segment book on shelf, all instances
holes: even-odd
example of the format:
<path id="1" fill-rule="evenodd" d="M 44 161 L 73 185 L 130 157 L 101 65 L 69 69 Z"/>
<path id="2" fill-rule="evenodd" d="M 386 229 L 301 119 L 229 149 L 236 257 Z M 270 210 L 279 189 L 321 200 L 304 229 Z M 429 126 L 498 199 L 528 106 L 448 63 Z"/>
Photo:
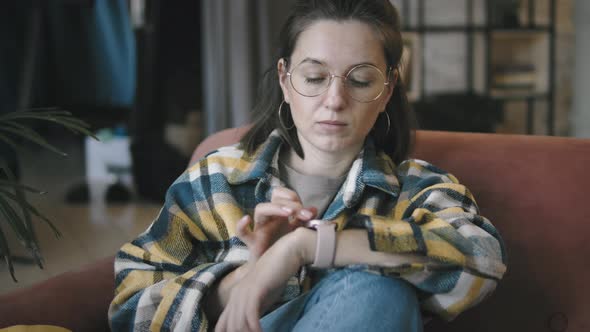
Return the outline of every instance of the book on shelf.
<path id="1" fill-rule="evenodd" d="M 496 73 L 500 73 L 529 72 L 533 72 L 537 69 L 536 68 L 534 64 L 526 63 L 508 63 L 504 64 L 497 64 L 493 65 L 493 72 Z"/>
<path id="2" fill-rule="evenodd" d="M 494 66 L 491 79 L 491 86 L 493 91 L 498 91 L 498 93 L 505 94 L 509 92 L 516 94 L 530 93 L 534 91 L 536 87 L 537 75 L 535 66 L 530 64 L 503 64 Z"/>
<path id="3" fill-rule="evenodd" d="M 493 76 L 493 83 L 499 85 L 533 85 L 536 81 L 536 73 L 516 73 L 512 74 L 498 74 Z"/>
<path id="4" fill-rule="evenodd" d="M 520 98 L 537 97 L 541 97 L 544 93 L 533 88 L 509 88 L 511 89 L 493 88 L 490 91 L 490 96 L 493 98 Z"/>

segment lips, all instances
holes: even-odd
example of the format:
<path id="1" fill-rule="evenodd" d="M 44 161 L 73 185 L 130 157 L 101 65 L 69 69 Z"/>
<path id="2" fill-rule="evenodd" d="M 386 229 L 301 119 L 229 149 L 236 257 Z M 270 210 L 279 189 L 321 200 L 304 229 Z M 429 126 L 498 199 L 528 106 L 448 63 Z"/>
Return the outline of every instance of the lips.
<path id="1" fill-rule="evenodd" d="M 346 124 L 345 122 L 330 120 L 326 120 L 328 121 L 319 121 L 319 123 L 324 125 L 339 126 L 346 126 Z"/>
<path id="2" fill-rule="evenodd" d="M 341 134 L 347 130 L 348 126 L 346 122 L 334 120 L 326 120 L 322 121 L 318 121 L 317 123 L 319 131 L 323 133 L 324 134 L 330 134 L 328 135 L 337 134 Z"/>

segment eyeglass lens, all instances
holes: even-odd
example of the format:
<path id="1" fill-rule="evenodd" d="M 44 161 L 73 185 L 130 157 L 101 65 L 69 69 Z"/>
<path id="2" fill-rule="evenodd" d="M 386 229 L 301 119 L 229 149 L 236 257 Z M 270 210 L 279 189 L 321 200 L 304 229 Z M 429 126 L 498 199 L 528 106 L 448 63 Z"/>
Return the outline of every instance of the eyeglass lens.
<path id="1" fill-rule="evenodd" d="M 361 102 L 369 102 L 378 98 L 384 90 L 386 81 L 384 75 L 378 68 L 368 65 L 360 65 L 348 72 L 345 79 L 345 85 L 346 89 L 352 98 Z M 317 96 L 328 90 L 332 80 L 332 75 L 326 66 L 322 64 L 303 62 L 295 67 L 291 73 L 291 82 L 295 90 L 302 95 L 310 97 Z"/>

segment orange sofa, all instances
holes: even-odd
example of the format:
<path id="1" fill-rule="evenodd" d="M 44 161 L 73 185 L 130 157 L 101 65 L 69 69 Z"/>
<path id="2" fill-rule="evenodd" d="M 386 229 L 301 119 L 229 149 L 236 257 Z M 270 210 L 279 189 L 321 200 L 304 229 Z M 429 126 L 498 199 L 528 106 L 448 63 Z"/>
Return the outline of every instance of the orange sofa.
<path id="1" fill-rule="evenodd" d="M 450 323 L 433 320 L 424 327 L 426 331 L 590 331 L 590 291 L 587 283 L 590 279 L 590 264 L 586 257 L 590 252 L 590 202 L 586 200 L 585 192 L 590 189 L 590 174 L 585 172 L 590 162 L 590 139 L 581 139 L 509 135 L 458 133 L 418 131 L 414 156 L 431 162 L 455 175 L 472 190 L 484 215 L 494 223 L 504 238 L 508 252 L 508 272 L 495 293 L 482 304 L 466 312 Z M 74 331 L 108 331 L 107 309 L 113 293 L 113 257 L 111 256 L 76 271 L 65 273 L 28 288 L 0 295 L 0 328 L 20 324 L 44 324 L 61 326 Z M 228 129 L 211 136 L 201 143 L 195 152 L 195 159 L 216 147 L 237 141 L 245 129 Z"/>

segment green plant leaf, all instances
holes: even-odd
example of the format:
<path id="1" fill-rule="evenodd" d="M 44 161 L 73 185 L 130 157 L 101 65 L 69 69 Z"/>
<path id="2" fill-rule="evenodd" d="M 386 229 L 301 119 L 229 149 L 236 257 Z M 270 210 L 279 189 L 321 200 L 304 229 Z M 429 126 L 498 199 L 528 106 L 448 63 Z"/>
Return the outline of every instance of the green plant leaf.
<path id="1" fill-rule="evenodd" d="M 14 123 L 19 120 L 36 120 L 52 122 L 62 126 L 76 134 L 83 134 L 91 137 L 96 140 L 99 140 L 90 129 L 90 125 L 83 120 L 72 117 L 72 113 L 65 111 L 55 111 L 35 112 L 19 111 L 0 116 L 0 123 Z"/>
<path id="2" fill-rule="evenodd" d="M 43 268 L 43 257 L 41 256 L 39 248 L 37 244 L 37 240 L 30 237 L 31 232 L 23 228 L 24 224 L 20 217 L 17 213 L 10 205 L 3 201 L 0 201 L 0 213 L 4 215 L 13 229 L 14 232 L 21 243 L 21 245 L 27 249 L 33 256 L 34 260 L 40 268 Z"/>
<path id="3" fill-rule="evenodd" d="M 61 234 L 48 218 L 42 215 L 31 205 L 27 201 L 23 190 L 19 188 L 14 188 L 15 194 L 5 189 L 0 189 L 0 194 L 13 201 L 20 207 L 21 215 L 15 212 L 8 206 L 4 205 L 4 208 L 9 215 L 7 219 L 12 226 L 17 228 L 16 233 L 24 247 L 29 250 L 38 266 L 43 270 L 44 264 L 44 260 L 40 252 L 37 239 L 32 221 L 31 213 L 32 213 L 48 224 L 57 238 L 61 237 Z M 1 165 L 9 181 L 15 181 L 15 176 L 3 160 Z"/>
<path id="4" fill-rule="evenodd" d="M 22 131 L 5 125 L 0 127 L 0 131 L 8 132 L 33 142 L 46 148 L 63 156 L 67 156 L 67 154 L 61 151 L 57 148 L 48 143 L 45 139 L 33 130 L 28 130 Z"/>
<path id="5" fill-rule="evenodd" d="M 18 281 L 15 276 L 14 266 L 13 265 L 11 257 L 11 252 L 6 238 L 3 232 L 1 226 L 0 229 L 0 247 L 1 251 L 0 253 L 4 258 L 5 261 L 8 266 L 9 272 L 14 282 L 18 282 Z"/>
<path id="6" fill-rule="evenodd" d="M 11 204 L 12 200 L 19 208 L 23 209 L 22 200 L 19 200 L 17 196 L 8 190 L 0 187 L 0 205 L 1 211 L 5 216 L 6 221 L 13 229 L 22 245 L 28 247 L 27 243 L 31 241 L 30 234 L 27 229 L 27 226 L 22 217 L 18 212 L 17 213 Z M 15 179 L 14 175 L 3 158 L 0 162 L 0 168 L 4 173 L 9 182 L 14 183 Z"/>
<path id="7" fill-rule="evenodd" d="M 18 145 L 11 139 L 1 133 L 0 134 L 0 140 L 4 142 L 12 148 L 12 149 L 17 150 L 18 150 Z"/>
<path id="8" fill-rule="evenodd" d="M 26 243 L 26 246 L 30 251 L 33 255 L 37 264 L 41 268 L 43 268 L 43 258 L 40 253 L 38 245 L 38 241 L 32 221 L 31 212 L 30 213 L 31 208 L 36 211 L 28 202 L 26 198 L 25 194 L 23 190 L 19 188 L 14 188 L 16 198 L 21 208 L 21 211 L 24 218 L 24 224 L 27 229 L 27 235 L 29 239 Z M 11 168 L 6 168 L 5 171 L 8 175 L 9 179 L 14 179 L 16 178 L 10 169 Z M 50 224 L 49 220 L 47 220 Z"/>
<path id="9" fill-rule="evenodd" d="M 0 167 L 6 178 L 0 180 L 0 213 L 16 234 L 19 240 L 33 255 L 38 265 L 43 269 L 43 258 L 40 251 L 33 223 L 33 216 L 48 224 L 53 231 L 55 236 L 59 238 L 61 234 L 49 219 L 43 215 L 27 201 L 26 193 L 44 194 L 38 190 L 18 183 L 4 159 L 0 155 Z M 99 140 L 91 131 L 89 125 L 85 122 L 72 116 L 70 112 L 54 108 L 40 108 L 0 114 L 0 143 L 3 142 L 18 151 L 19 147 L 14 137 L 22 138 L 28 142 L 32 142 L 52 151 L 65 156 L 61 150 L 49 143 L 46 139 L 30 126 L 28 122 L 37 121 L 49 122 L 63 127 L 75 134 L 83 134 Z M 4 256 L 9 266 L 12 277 L 16 281 L 8 244 L 3 232 L 0 237 L 0 255 Z"/>
<path id="10" fill-rule="evenodd" d="M 0 201 L 0 212 L 5 216 L 5 220 L 13 230 L 17 237 L 19 241 L 22 245 L 27 246 L 27 243 L 31 240 L 28 236 L 29 234 L 22 218 L 10 204 L 9 200 L 13 199 L 9 197 L 3 197 Z M 4 190 L 0 190 L 0 196 L 6 196 Z M 18 202 L 16 203 L 20 206 Z"/>
<path id="11" fill-rule="evenodd" d="M 10 199 L 16 202 L 23 208 L 23 212 L 26 211 L 34 215 L 43 221 L 48 224 L 53 231 L 55 236 L 59 238 L 62 235 L 59 231 L 48 218 L 43 215 L 33 206 L 25 200 L 23 200 L 15 194 L 9 192 L 5 190 L 0 189 L 0 193 L 6 196 Z"/>
<path id="12" fill-rule="evenodd" d="M 6 219 L 11 226 L 24 247 L 28 249 L 33 256 L 35 261 L 40 268 L 43 268 L 44 260 L 40 252 L 37 239 L 34 232 L 32 222 L 31 213 L 37 216 L 51 227 L 56 237 L 60 238 L 61 234 L 53 224 L 49 220 L 49 219 L 42 215 L 30 204 L 16 194 L 13 194 L 4 190 L 0 190 L 0 194 L 15 202 L 21 208 L 22 216 L 13 210 L 11 206 L 2 200 L 0 200 L 0 210 L 6 217 Z"/>
<path id="13" fill-rule="evenodd" d="M 65 127 L 71 131 L 76 134 L 80 134 L 80 133 L 93 138 L 93 139 L 98 140 L 94 133 L 91 132 L 88 126 L 88 125 L 81 121 L 70 121 L 70 119 L 63 118 L 65 119 L 58 119 L 60 120 L 56 122 Z"/>
<path id="14" fill-rule="evenodd" d="M 21 189 L 31 193 L 36 194 L 43 195 L 47 193 L 48 192 L 41 191 L 32 187 L 14 182 L 12 181 L 0 180 L 0 187 L 20 188 Z"/>
<path id="15" fill-rule="evenodd" d="M 55 109 L 50 109 L 44 110 L 42 109 L 38 109 L 34 111 L 18 111 L 6 113 L 0 116 L 0 120 L 25 119 L 30 119 L 45 120 L 52 117 L 59 116 L 73 116 L 70 112 L 62 110 L 58 110 L 54 108 Z"/>

